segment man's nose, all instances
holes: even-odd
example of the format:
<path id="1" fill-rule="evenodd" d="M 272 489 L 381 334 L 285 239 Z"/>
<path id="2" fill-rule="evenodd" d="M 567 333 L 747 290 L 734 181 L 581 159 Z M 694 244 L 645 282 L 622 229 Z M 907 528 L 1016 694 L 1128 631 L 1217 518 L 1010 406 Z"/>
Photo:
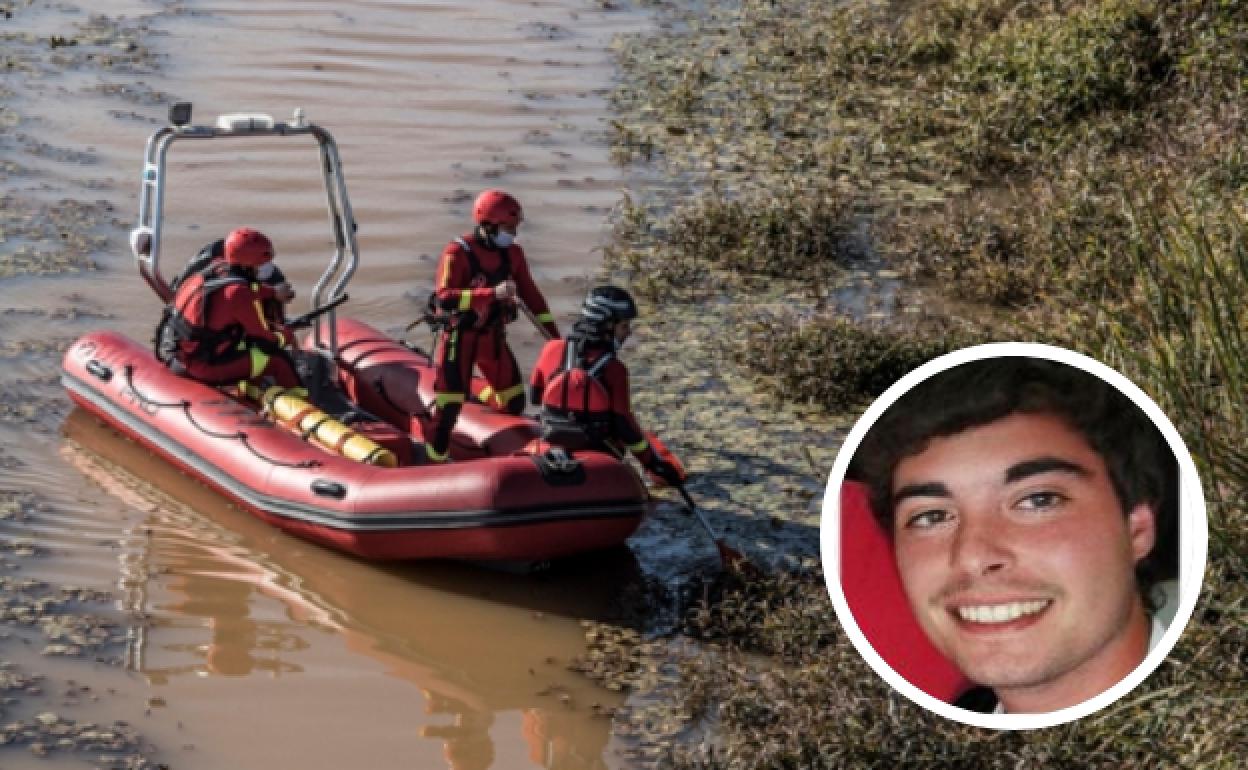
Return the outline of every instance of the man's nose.
<path id="1" fill-rule="evenodd" d="M 1008 569 L 1015 562 L 1012 540 L 1007 526 L 996 520 L 989 514 L 967 512 L 960 522 L 952 544 L 950 556 L 953 567 L 969 576 L 979 576 Z"/>

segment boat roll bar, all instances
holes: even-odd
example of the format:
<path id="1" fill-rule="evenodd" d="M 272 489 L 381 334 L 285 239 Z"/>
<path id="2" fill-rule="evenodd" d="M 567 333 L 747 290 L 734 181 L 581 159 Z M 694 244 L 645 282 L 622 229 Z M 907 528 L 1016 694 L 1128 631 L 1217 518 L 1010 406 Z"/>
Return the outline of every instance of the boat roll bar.
<path id="1" fill-rule="evenodd" d="M 269 114 L 239 113 L 219 116 L 214 125 L 191 125 L 192 104 L 180 101 L 169 108 L 170 125 L 161 128 L 149 137 L 146 145 L 137 224 L 130 233 L 130 243 L 140 274 L 164 303 L 171 301 L 174 293 L 160 271 L 162 220 L 168 150 L 175 141 L 235 138 L 312 136 L 318 143 L 330 222 L 334 238 L 334 255 L 315 286 L 312 300 L 313 312 L 333 303 L 344 295 L 346 287 L 358 265 L 356 226 L 350 205 L 336 142 L 326 129 L 306 121 L 303 109 L 297 108 L 289 122 L 276 122 Z M 317 318 L 314 329 L 314 345 L 336 359 L 338 353 L 334 309 Z"/>

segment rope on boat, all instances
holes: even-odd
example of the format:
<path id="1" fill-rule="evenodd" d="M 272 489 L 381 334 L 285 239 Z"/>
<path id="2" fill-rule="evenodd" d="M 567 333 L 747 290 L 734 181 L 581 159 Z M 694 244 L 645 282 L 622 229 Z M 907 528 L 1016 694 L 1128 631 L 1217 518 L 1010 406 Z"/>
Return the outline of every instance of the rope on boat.
<path id="1" fill-rule="evenodd" d="M 177 408 L 182 410 L 188 422 L 203 434 L 212 438 L 237 440 L 250 452 L 259 459 L 273 465 L 290 468 L 311 468 L 323 465 L 319 460 L 311 459 L 291 463 L 267 456 L 252 446 L 246 433 L 242 431 L 227 433 L 210 430 L 197 421 L 191 412 L 192 402 L 184 399 L 177 402 L 160 402 L 146 396 L 139 391 L 133 382 L 134 366 L 128 364 L 124 368 L 127 385 L 138 401 L 144 405 L 156 408 Z"/>

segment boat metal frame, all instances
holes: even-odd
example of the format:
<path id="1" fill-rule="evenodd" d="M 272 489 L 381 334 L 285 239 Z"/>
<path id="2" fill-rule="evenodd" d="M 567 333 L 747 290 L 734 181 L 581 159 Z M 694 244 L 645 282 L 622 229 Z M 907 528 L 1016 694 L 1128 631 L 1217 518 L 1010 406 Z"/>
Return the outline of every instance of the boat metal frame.
<path id="1" fill-rule="evenodd" d="M 130 245 L 140 274 L 162 301 L 168 303 L 173 299 L 173 291 L 161 272 L 160 266 L 163 212 L 169 149 L 176 141 L 270 137 L 285 138 L 311 136 L 318 144 L 329 218 L 334 240 L 334 255 L 313 288 L 312 306 L 315 312 L 342 297 L 359 263 L 356 223 L 351 208 L 336 141 L 327 129 L 307 121 L 301 108 L 295 110 L 290 122 L 277 122 L 270 115 L 258 113 L 240 113 L 220 115 L 212 126 L 190 124 L 191 104 L 182 102 L 170 108 L 170 123 L 151 135 L 146 143 L 137 224 L 130 232 Z M 334 308 L 316 318 L 312 340 L 315 347 L 335 360 L 338 350 Z"/>

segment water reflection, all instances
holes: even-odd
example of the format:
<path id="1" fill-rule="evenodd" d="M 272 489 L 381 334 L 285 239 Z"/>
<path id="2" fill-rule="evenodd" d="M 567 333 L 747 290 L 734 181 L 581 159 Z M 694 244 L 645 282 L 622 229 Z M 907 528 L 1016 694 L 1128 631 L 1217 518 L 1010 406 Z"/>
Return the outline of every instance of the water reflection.
<path id="1" fill-rule="evenodd" d="M 154 684 L 164 684 L 170 676 L 190 671 L 204 671 L 216 675 L 239 677 L 260 671 L 275 675 L 303 671 L 298 664 L 282 659 L 284 655 L 306 649 L 309 643 L 279 625 L 256 622 L 249 614 L 249 600 L 253 589 L 235 576 L 186 572 L 172 589 L 185 594 L 185 600 L 164 608 L 166 612 L 182 614 L 189 619 L 201 619 L 211 635 L 206 645 L 168 645 L 171 651 L 183 650 L 203 659 L 203 664 L 146 670 Z"/>
<path id="2" fill-rule="evenodd" d="M 530 576 L 497 573 L 458 564 L 368 564 L 292 538 L 231 507 L 224 499 L 183 476 L 79 410 L 64 423 L 68 441 L 61 454 L 91 480 L 132 507 L 150 514 L 128 540 L 123 579 L 132 614 L 150 617 L 150 628 L 138 635 L 129 659 L 153 686 L 175 694 L 205 677 L 234 678 L 240 697 L 246 697 L 254 677 L 298 676 L 326 643 L 338 641 L 353 655 L 336 657 L 351 688 L 369 687 L 368 666 L 419 687 L 425 713 L 410 715 L 420 737 L 438 742 L 447 767 L 457 770 L 498 767 L 605 768 L 611 722 L 599 714 L 619 705 L 619 697 L 591 685 L 565 666 L 585 648 L 579 618 L 605 618 L 617 587 L 636 577 L 636 565 L 627 549 L 561 564 L 552 573 Z M 282 703 L 280 718 L 290 719 L 301 704 Z"/>

